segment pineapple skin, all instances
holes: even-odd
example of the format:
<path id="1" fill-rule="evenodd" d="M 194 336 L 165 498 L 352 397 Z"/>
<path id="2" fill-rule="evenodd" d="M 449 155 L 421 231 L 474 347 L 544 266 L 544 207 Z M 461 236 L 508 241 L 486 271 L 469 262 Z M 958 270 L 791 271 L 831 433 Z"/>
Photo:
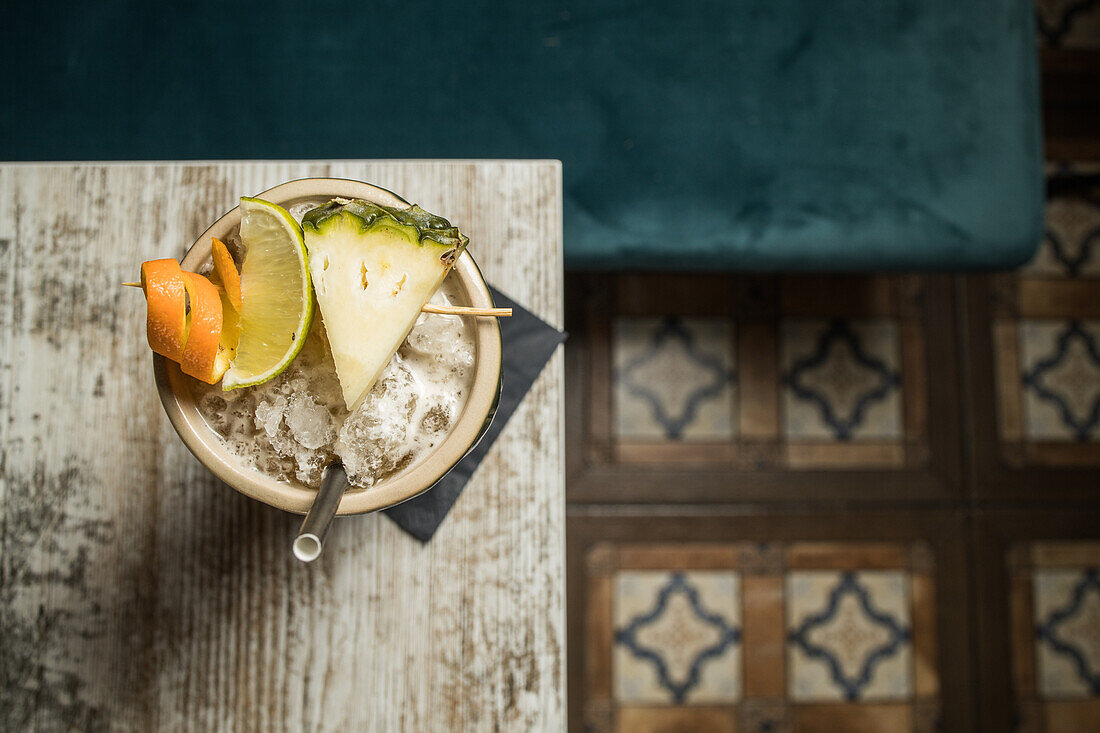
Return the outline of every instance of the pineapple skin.
<path id="1" fill-rule="evenodd" d="M 355 410 L 414 326 L 423 305 L 431 298 L 469 241 L 446 220 L 415 206 L 401 211 L 360 200 L 334 200 L 305 214 L 303 228 L 313 284 L 348 410 Z"/>
<path id="2" fill-rule="evenodd" d="M 307 213 L 302 220 L 303 230 L 324 233 L 338 214 L 346 214 L 358 220 L 357 224 L 363 233 L 374 226 L 399 226 L 415 230 L 415 234 L 410 231 L 408 237 L 421 245 L 432 243 L 455 249 L 449 264 L 453 263 L 468 244 L 468 238 L 461 234 L 457 227 L 452 226 L 448 220 L 428 212 L 415 204 L 406 210 L 387 207 L 359 199 L 343 202 L 334 200 Z"/>

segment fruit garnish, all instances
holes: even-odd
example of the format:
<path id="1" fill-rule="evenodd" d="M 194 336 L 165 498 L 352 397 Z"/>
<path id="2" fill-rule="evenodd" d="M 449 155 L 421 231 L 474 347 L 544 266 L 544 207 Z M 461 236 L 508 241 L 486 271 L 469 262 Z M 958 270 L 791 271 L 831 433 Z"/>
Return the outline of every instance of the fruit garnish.
<path id="1" fill-rule="evenodd" d="M 150 348 L 155 352 L 175 361 L 180 360 L 186 335 L 186 300 L 184 284 L 179 263 L 172 259 L 160 259 L 143 263 L 141 267 L 141 286 L 147 298 L 147 337 Z"/>
<path id="2" fill-rule="evenodd" d="M 186 374 L 211 384 L 218 380 L 214 376 L 215 365 L 222 329 L 222 302 L 218 290 L 207 278 L 193 272 L 183 272 L 182 277 L 190 305 L 187 332 L 180 362 L 182 371 Z"/>
<path id="3" fill-rule="evenodd" d="M 307 213 L 303 220 L 305 244 L 309 254 L 309 267 L 347 409 L 355 409 L 383 371 L 409 333 L 423 309 L 466 246 L 468 239 L 447 221 L 415 206 L 408 209 L 394 209 L 359 200 L 336 200 Z M 244 283 L 246 310 L 251 296 L 246 278 Z"/>
<path id="4" fill-rule="evenodd" d="M 225 244 L 217 238 L 212 238 L 212 257 L 215 271 L 228 297 L 229 302 L 235 310 L 240 311 L 242 304 L 241 281 L 235 264 Z"/>
<path id="5" fill-rule="evenodd" d="M 223 389 L 228 390 L 266 382 L 284 370 L 299 352 L 310 329 L 313 311 L 312 291 L 302 230 L 284 208 L 259 199 L 242 197 L 240 235 L 245 252 L 240 278 L 242 301 L 240 313 L 240 334 L 233 363 L 222 379 Z"/>
<path id="6" fill-rule="evenodd" d="M 218 287 L 218 291 L 222 306 L 222 325 L 220 338 L 212 376 L 215 382 L 223 377 L 225 373 L 230 367 L 235 356 L 240 333 L 238 312 L 230 301 L 228 296 L 224 289 Z"/>
<path id="7" fill-rule="evenodd" d="M 221 379 L 225 390 L 260 384 L 282 372 L 301 350 L 313 320 L 311 269 L 345 401 L 349 409 L 357 406 L 408 334 L 420 312 L 497 317 L 511 315 L 511 310 L 427 303 L 469 241 L 450 223 L 415 206 L 399 210 L 360 200 L 335 199 L 305 216 L 306 234 L 283 207 L 259 199 L 242 197 L 240 235 L 246 253 L 240 273 L 225 243 L 212 237 L 211 252 L 214 266 L 206 278 L 182 270 L 177 260 L 161 259 L 142 263 L 140 283 L 126 282 L 126 286 L 141 287 L 148 300 L 147 337 L 152 351 L 180 363 L 184 373 L 212 384 Z"/>

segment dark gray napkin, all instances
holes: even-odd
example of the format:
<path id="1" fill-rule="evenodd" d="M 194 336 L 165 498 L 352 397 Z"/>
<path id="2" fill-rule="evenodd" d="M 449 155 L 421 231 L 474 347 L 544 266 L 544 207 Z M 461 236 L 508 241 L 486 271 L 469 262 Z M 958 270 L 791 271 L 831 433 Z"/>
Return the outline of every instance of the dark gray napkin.
<path id="1" fill-rule="evenodd" d="M 431 539 L 470 478 L 489 451 L 502 430 L 556 349 L 566 339 L 566 334 L 554 328 L 494 288 L 489 287 L 496 306 L 513 308 L 513 316 L 499 319 L 502 339 L 502 392 L 494 420 L 476 447 L 430 490 L 384 512 L 403 529 L 424 543 Z"/>

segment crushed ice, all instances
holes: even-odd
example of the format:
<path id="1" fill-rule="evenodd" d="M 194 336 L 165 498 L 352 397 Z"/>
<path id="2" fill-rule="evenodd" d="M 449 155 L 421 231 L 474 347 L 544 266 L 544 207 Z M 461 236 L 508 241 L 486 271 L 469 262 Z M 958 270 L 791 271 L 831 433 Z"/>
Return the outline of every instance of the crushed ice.
<path id="1" fill-rule="evenodd" d="M 402 347 L 355 412 L 349 415 L 343 404 L 340 388 L 320 318 L 316 319 L 300 354 L 283 373 L 263 385 L 224 392 L 218 387 L 197 386 L 199 409 L 206 421 L 223 437 L 230 449 L 259 469 L 281 480 L 294 480 L 316 488 L 326 465 L 337 456 L 343 461 L 352 484 L 365 488 L 408 466 L 444 438 L 464 405 L 474 362 L 474 343 L 467 323 L 458 316 L 422 314 Z M 448 302 L 438 292 L 433 301 Z"/>

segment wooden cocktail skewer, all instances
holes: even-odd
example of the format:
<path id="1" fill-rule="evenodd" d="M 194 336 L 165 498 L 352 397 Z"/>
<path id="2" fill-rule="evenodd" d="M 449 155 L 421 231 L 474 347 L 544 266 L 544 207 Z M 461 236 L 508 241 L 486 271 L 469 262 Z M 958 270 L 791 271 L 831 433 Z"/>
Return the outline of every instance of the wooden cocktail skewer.
<path id="1" fill-rule="evenodd" d="M 512 308 L 479 308 L 467 306 L 445 305 L 437 305 L 429 303 L 422 306 L 422 312 L 428 313 L 450 315 L 460 315 L 498 317 L 508 317 L 512 315 Z"/>
<path id="2" fill-rule="evenodd" d="M 437 305 L 428 303 L 422 307 L 422 312 L 449 315 L 497 317 L 508 317 L 512 315 L 512 308 L 484 308 L 450 305 Z M 137 282 L 122 282 L 123 286 L 140 288 L 141 284 Z"/>

